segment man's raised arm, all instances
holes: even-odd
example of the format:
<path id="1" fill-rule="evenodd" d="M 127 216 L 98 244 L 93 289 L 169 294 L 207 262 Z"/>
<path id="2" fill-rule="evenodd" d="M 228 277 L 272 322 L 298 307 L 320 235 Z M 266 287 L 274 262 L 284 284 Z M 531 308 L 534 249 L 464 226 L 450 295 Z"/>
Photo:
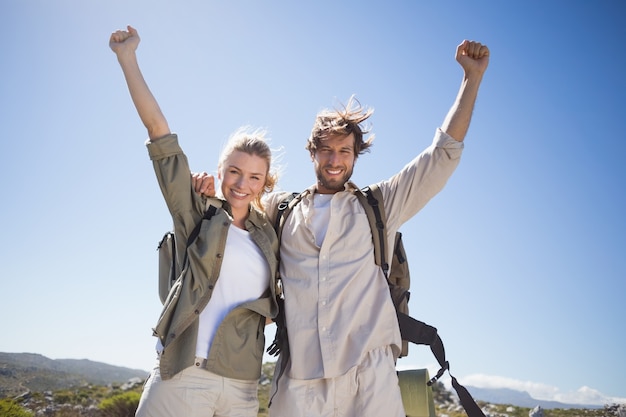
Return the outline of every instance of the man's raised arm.
<path id="1" fill-rule="evenodd" d="M 463 80 L 455 102 L 449 111 L 442 125 L 441 129 L 452 137 L 458 141 L 463 141 L 468 131 L 479 87 L 483 76 L 489 62 L 489 50 L 487 46 L 477 42 L 465 40 L 457 47 L 456 54 L 456 60 L 462 67 L 464 71 Z"/>

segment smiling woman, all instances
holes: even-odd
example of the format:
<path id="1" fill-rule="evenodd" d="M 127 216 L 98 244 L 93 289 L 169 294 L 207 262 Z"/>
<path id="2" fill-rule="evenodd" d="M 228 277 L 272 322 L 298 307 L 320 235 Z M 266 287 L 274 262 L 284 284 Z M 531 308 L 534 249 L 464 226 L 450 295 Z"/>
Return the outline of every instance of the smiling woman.
<path id="1" fill-rule="evenodd" d="M 218 178 L 221 182 L 221 194 L 231 206 L 233 217 L 233 224 L 240 228 L 245 229 L 244 223 L 247 218 L 250 204 L 254 205 L 258 210 L 263 210 L 261 198 L 265 192 L 271 192 L 275 186 L 277 177 L 275 173 L 270 173 L 271 157 L 271 152 L 265 140 L 265 132 L 258 130 L 249 133 L 245 128 L 239 128 L 230 138 L 220 158 L 218 165 Z"/>
<path id="2" fill-rule="evenodd" d="M 183 271 L 171 288 L 154 331 L 157 341 L 158 362 L 147 381 L 137 410 L 137 416 L 166 417 L 182 415 L 218 415 L 257 416 L 259 405 L 257 392 L 264 346 L 264 327 L 268 317 L 275 317 L 277 313 L 275 290 L 278 245 L 276 235 L 264 212 L 260 200 L 264 193 L 273 190 L 277 175 L 270 173 L 271 151 L 262 132 L 240 129 L 232 135 L 220 157 L 218 168 L 222 198 L 205 198 L 195 192 L 187 159 L 148 87 L 139 68 L 136 55 L 139 38 L 137 31 L 129 26 L 126 31 L 116 31 L 110 37 L 110 47 L 116 53 L 137 111 L 148 132 L 147 146 L 161 190 L 173 220 L 178 261 Z M 197 224 L 201 224 L 200 231 L 193 241 L 187 242 Z"/>

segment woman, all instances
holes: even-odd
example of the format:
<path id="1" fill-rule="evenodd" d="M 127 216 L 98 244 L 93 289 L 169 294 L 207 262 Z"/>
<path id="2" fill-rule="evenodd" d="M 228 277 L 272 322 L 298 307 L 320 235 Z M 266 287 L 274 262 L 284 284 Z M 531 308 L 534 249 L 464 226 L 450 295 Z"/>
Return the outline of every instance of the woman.
<path id="1" fill-rule="evenodd" d="M 267 317 L 275 317 L 277 310 L 274 283 L 278 245 L 274 230 L 262 211 L 261 195 L 272 190 L 277 176 L 270 173 L 271 153 L 262 132 L 239 130 L 232 135 L 218 162 L 218 178 L 221 182 L 221 198 L 204 199 L 194 192 L 188 162 L 142 75 L 136 57 L 136 50 L 140 40 L 136 30 L 128 25 L 126 31 L 117 31 L 111 34 L 110 46 L 117 56 L 137 111 L 148 132 L 147 148 L 166 202 L 173 219 L 182 272 L 170 291 L 155 329 L 159 361 L 146 383 L 136 416 L 258 416 L 257 388 L 264 348 L 264 328 Z M 197 238 L 187 248 L 187 238 L 200 221 L 201 228 Z"/>

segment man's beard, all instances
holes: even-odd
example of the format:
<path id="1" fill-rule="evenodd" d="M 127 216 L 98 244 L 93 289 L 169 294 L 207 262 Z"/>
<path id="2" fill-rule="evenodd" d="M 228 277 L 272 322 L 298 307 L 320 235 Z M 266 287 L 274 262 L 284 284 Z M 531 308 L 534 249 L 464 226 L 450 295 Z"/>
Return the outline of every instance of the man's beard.
<path id="1" fill-rule="evenodd" d="M 318 168 L 316 173 L 317 177 L 318 183 L 328 190 L 336 192 L 339 191 L 343 191 L 345 188 L 345 184 L 351 177 L 353 170 L 346 171 L 342 178 L 339 180 L 327 180 L 324 176 L 322 168 Z"/>

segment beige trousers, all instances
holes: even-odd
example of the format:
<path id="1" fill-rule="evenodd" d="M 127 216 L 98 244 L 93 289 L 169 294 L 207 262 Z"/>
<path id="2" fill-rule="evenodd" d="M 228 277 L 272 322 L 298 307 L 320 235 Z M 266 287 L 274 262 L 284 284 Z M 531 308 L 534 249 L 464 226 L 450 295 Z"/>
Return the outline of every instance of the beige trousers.
<path id="1" fill-rule="evenodd" d="M 405 417 L 401 394 L 399 387 L 393 354 L 390 347 L 386 347 L 369 351 L 359 365 L 352 368 L 345 374 L 335 378 L 325 379 L 303 380 L 292 379 L 288 377 L 288 369 L 284 372 L 278 382 L 278 390 L 272 401 L 269 417 Z"/>
<path id="2" fill-rule="evenodd" d="M 212 373 L 198 366 L 193 366 L 183 370 L 169 380 L 162 380 L 157 366 L 151 373 L 145 385 L 135 417 L 257 417 L 259 406 L 257 393 L 258 381 L 243 381 L 222 377 Z"/>

